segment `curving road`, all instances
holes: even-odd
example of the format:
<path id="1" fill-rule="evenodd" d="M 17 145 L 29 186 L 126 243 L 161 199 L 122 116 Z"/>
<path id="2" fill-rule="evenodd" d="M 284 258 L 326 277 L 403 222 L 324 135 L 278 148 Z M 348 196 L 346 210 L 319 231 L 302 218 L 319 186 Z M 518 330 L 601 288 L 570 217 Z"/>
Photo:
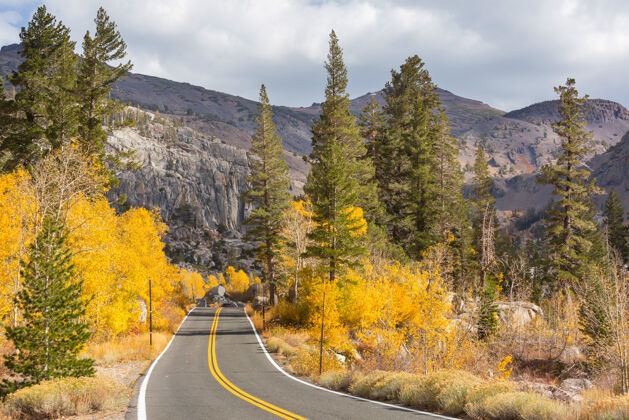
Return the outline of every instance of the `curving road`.
<path id="1" fill-rule="evenodd" d="M 352 419 L 432 419 L 444 417 L 385 404 L 376 403 L 316 388 L 286 375 L 275 366 L 261 346 L 260 342 L 244 312 L 239 308 L 197 308 L 190 312 L 167 349 L 153 364 L 139 382 L 140 386 L 130 405 L 126 418 L 131 420 L 190 419 Z"/>

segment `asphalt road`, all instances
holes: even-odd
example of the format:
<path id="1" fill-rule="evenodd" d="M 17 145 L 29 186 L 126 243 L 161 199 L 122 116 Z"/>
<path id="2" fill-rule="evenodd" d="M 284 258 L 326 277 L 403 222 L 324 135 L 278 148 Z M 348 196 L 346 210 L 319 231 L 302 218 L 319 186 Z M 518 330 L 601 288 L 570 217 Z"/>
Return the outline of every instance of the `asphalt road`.
<path id="1" fill-rule="evenodd" d="M 146 416 L 149 420 L 172 419 L 340 419 L 433 419 L 443 417 L 404 410 L 398 407 L 381 405 L 311 387 L 286 376 L 271 363 L 262 349 L 252 327 L 241 308 L 195 308 L 186 318 L 167 350 L 138 381 L 139 385 L 149 376 L 145 388 L 145 399 L 140 392 L 136 392 L 125 418 L 134 420 L 141 417 L 142 409 L 138 407 L 144 399 Z"/>

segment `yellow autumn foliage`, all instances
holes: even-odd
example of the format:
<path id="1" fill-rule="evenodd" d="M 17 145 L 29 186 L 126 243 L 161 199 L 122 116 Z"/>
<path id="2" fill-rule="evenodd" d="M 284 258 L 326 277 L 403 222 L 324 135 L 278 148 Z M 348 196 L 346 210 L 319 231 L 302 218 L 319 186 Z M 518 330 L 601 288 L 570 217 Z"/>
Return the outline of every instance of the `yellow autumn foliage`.
<path id="1" fill-rule="evenodd" d="M 395 262 L 374 265 L 367 259 L 363 259 L 353 268 L 338 276 L 334 284 L 315 275 L 314 267 L 306 267 L 300 271 L 301 285 L 299 301 L 291 304 L 295 309 L 282 308 L 281 314 L 305 314 L 305 316 L 288 316 L 286 321 L 293 324 L 300 319 L 308 329 L 312 340 L 317 342 L 320 334 L 323 297 L 325 291 L 324 345 L 328 348 L 352 357 L 354 353 L 352 346 L 360 346 L 363 357 L 362 363 L 377 369 L 428 372 L 445 367 L 464 367 L 469 361 L 463 348 L 471 343 L 462 340 L 458 327 L 451 319 L 451 294 L 438 270 L 419 263 L 405 265 Z"/>
<path id="2" fill-rule="evenodd" d="M 19 170 L 0 177 L 0 319 L 5 319 L 8 315 L 12 324 L 16 318 L 16 314 L 13 302 L 13 298 L 19 290 L 21 285 L 21 262 L 28 252 L 28 245 L 34 238 L 32 215 L 34 204 L 27 196 L 27 187 L 30 177 L 26 171 Z"/>
<path id="3" fill-rule="evenodd" d="M 213 275 L 209 275 L 207 281 L 207 286 L 208 290 L 213 288 L 221 284 L 224 286 L 224 280 L 221 274 L 219 277 Z"/>
<path id="4" fill-rule="evenodd" d="M 230 266 L 226 269 L 225 275 L 227 279 L 227 287 L 230 292 L 242 293 L 246 291 L 249 286 L 249 276 L 242 270 L 236 271 L 234 267 Z"/>
<path id="5" fill-rule="evenodd" d="M 186 296 L 193 302 L 196 298 L 200 298 L 204 296 L 208 289 L 208 288 L 203 278 L 199 273 L 182 269 L 180 273 L 183 290 Z"/>
<path id="6" fill-rule="evenodd" d="M 65 215 L 69 246 L 72 252 L 75 275 L 83 280 L 83 292 L 87 302 L 86 314 L 97 339 L 146 329 L 146 309 L 148 305 L 149 278 L 152 286 L 153 324 L 155 329 L 173 329 L 185 314 L 181 302 L 191 302 L 193 298 L 204 293 L 205 284 L 199 274 L 181 270 L 170 264 L 165 255 L 161 239 L 167 230 L 158 212 L 135 207 L 118 216 L 103 194 L 104 188 L 91 188 L 89 198 L 81 191 L 71 194 L 64 191 L 71 200 L 60 193 L 48 199 L 42 178 L 54 172 L 54 161 L 68 158 L 54 155 L 49 161 L 49 173 L 30 176 L 22 170 L 0 176 L 0 318 L 4 324 L 19 322 L 19 314 L 13 306 L 13 298 L 21 286 L 20 265 L 28 258 L 29 246 L 35 238 L 41 210 L 49 203 L 65 203 L 62 210 Z M 87 161 L 84 173 L 89 177 L 96 173 Z M 98 178 L 91 181 L 85 179 L 84 184 L 103 182 Z M 185 293 L 183 300 L 177 293 Z"/>

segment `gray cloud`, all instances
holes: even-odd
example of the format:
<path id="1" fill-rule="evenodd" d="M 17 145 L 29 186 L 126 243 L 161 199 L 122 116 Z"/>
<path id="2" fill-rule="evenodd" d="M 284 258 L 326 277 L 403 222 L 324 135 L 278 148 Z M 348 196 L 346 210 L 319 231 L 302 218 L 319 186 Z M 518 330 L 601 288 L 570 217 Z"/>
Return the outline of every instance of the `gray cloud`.
<path id="1" fill-rule="evenodd" d="M 502 109 L 509 110 L 554 97 L 552 88 L 574 76 L 581 92 L 629 104 L 629 87 L 625 81 L 629 58 L 629 3 L 622 0 L 597 2 L 570 0 L 544 1 L 415 1 L 351 0 L 325 1 L 265 0 L 220 1 L 184 0 L 122 1 L 49 0 L 47 4 L 51 11 L 72 29 L 74 38 L 79 42 L 85 30 L 90 28 L 97 7 L 102 4 L 118 25 L 128 45 L 129 55 L 135 66 L 134 71 L 186 82 L 255 99 L 261 82 L 267 83 L 272 102 L 290 105 L 306 105 L 322 99 L 326 75 L 323 67 L 330 28 L 336 29 L 343 46 L 350 79 L 349 92 L 354 96 L 380 89 L 389 78 L 391 68 L 396 68 L 411 54 L 422 56 L 437 85 L 460 95 L 480 100 Z M 17 39 L 18 26 L 26 22 L 37 5 L 0 0 L 0 42 L 7 43 Z"/>

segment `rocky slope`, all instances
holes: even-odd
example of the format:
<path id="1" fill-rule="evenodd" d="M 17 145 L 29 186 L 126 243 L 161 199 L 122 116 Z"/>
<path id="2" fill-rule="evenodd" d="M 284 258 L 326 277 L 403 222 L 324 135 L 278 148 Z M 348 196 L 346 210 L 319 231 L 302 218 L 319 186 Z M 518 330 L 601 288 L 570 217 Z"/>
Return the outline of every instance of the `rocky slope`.
<path id="1" fill-rule="evenodd" d="M 250 137 L 255 127 L 256 102 L 240 97 L 166 79 L 131 73 L 128 77 L 116 84 L 112 92 L 114 98 L 156 111 L 171 119 L 175 118 L 194 130 L 177 129 L 181 140 L 167 147 L 157 143 L 160 135 L 157 131 L 154 138 L 133 137 L 133 130 L 115 132 L 111 139 L 112 144 L 136 149 L 149 166 L 133 177 L 133 183 L 122 185 L 134 205 L 159 206 L 167 220 L 181 220 L 181 214 L 175 210 L 181 206 L 194 216 L 191 220 L 193 226 L 218 226 L 221 222 L 229 229 L 237 229 L 243 216 L 234 192 L 242 187 L 244 150 L 250 146 Z M 551 129 L 551 123 L 559 119 L 556 101 L 547 101 L 506 113 L 481 102 L 461 97 L 440 88 L 438 93 L 451 123 L 452 133 L 459 139 L 460 157 L 467 180 L 471 177 L 475 151 L 478 144 L 483 145 L 489 158 L 490 169 L 496 181 L 495 193 L 499 208 L 506 210 L 544 207 L 550 198 L 550 188 L 535 183 L 534 175 L 542 165 L 554 159 L 560 141 Z M 285 156 L 291 169 L 294 194 L 300 193 L 309 168 L 301 157 L 310 151 L 310 125 L 320 112 L 320 105 L 315 103 L 308 107 L 274 107 L 275 121 L 286 148 Z M 596 153 L 600 154 L 619 141 L 629 128 L 629 111 L 620 104 L 600 99 L 590 100 L 592 108 L 588 114 L 588 129 L 593 130 Z M 0 48 L 0 74 L 6 75 L 16 69 L 21 59 L 19 55 L 20 46 L 16 44 Z M 382 91 L 361 96 L 351 101 L 351 111 L 357 114 L 374 97 L 383 104 Z M 198 150 L 223 162 L 213 162 L 215 174 L 190 159 Z M 616 160 L 613 171 L 605 172 L 603 164 L 598 164 L 601 182 L 613 183 L 624 169 Z M 205 200 L 226 200 L 225 204 L 204 205 Z M 611 155 L 606 153 L 605 158 L 597 156 L 593 162 L 609 161 Z M 219 138 L 233 147 L 229 146 L 211 138 Z M 237 180 L 220 179 L 224 177 L 236 177 Z M 616 148 L 611 153 L 621 153 Z"/>
<path id="2" fill-rule="evenodd" d="M 600 210 L 605 202 L 607 195 L 612 188 L 616 190 L 625 208 L 629 211 L 629 131 L 627 131 L 620 141 L 603 153 L 594 156 L 583 165 L 590 171 L 592 178 L 596 180 L 596 184 L 602 189 L 602 194 L 593 197 L 595 203 Z M 530 208 L 540 209 L 546 206 L 552 198 L 552 186 L 536 184 L 536 174 L 525 174 L 506 179 L 495 179 L 494 191 L 497 207 L 502 210 L 526 210 Z"/>
<path id="3" fill-rule="evenodd" d="M 134 151 L 133 159 L 139 166 L 139 170 L 124 170 L 119 173 L 119 186 L 109 192 L 109 199 L 116 201 L 125 194 L 126 200 L 121 207 L 138 206 L 158 209 L 170 229 L 166 238 L 167 252 L 175 259 L 219 269 L 231 248 L 238 255 L 251 248 L 239 241 L 241 237 L 240 230 L 248 209 L 241 199 L 241 195 L 247 188 L 248 163 L 250 158 L 245 150 L 226 144 L 218 139 L 185 127 L 174 127 L 166 121 L 160 123 L 153 120 L 142 131 L 143 135 L 135 128 L 124 127 L 111 131 L 108 140 L 108 145 L 111 149 L 121 151 Z"/>
<path id="4" fill-rule="evenodd" d="M 470 178 L 476 145 L 483 144 L 490 159 L 492 174 L 502 181 L 521 174 L 534 173 L 544 164 L 552 160 L 559 141 L 549 125 L 558 118 L 556 101 L 548 101 L 507 113 L 493 108 L 479 101 L 460 97 L 446 90 L 438 89 L 438 93 L 451 123 L 452 133 L 460 139 L 461 161 L 466 170 L 466 176 Z M 196 130 L 222 139 L 227 143 L 246 149 L 250 146 L 250 137 L 255 128 L 254 116 L 257 112 L 257 103 L 241 97 L 206 89 L 201 87 L 146 75 L 131 73 L 128 77 L 117 83 L 112 92 L 113 98 L 177 118 Z M 291 170 L 291 176 L 302 186 L 309 168 L 300 156 L 310 152 L 310 128 L 312 121 L 320 112 L 320 104 L 314 104 L 309 107 L 273 107 L 275 121 L 286 150 L 285 156 Z M 600 99 L 590 101 L 592 109 L 588 116 L 590 123 L 588 128 L 594 132 L 597 153 L 602 153 L 611 145 L 615 144 L 629 128 L 629 111 L 619 104 Z M 21 59 L 18 54 L 20 46 L 15 44 L 0 48 L 0 74 L 7 74 L 16 69 Z M 374 94 L 379 102 L 383 103 L 382 91 L 359 96 L 351 102 L 351 110 L 357 115 Z"/>
<path id="5" fill-rule="evenodd" d="M 629 211 L 629 130 L 623 137 L 621 141 L 604 153 L 595 157 L 590 161 L 589 166 L 592 171 L 592 175 L 596 180 L 598 185 L 607 192 L 614 188 L 623 202 L 625 209 Z M 606 198 L 606 195 L 596 197 L 595 201 L 601 206 Z"/>

